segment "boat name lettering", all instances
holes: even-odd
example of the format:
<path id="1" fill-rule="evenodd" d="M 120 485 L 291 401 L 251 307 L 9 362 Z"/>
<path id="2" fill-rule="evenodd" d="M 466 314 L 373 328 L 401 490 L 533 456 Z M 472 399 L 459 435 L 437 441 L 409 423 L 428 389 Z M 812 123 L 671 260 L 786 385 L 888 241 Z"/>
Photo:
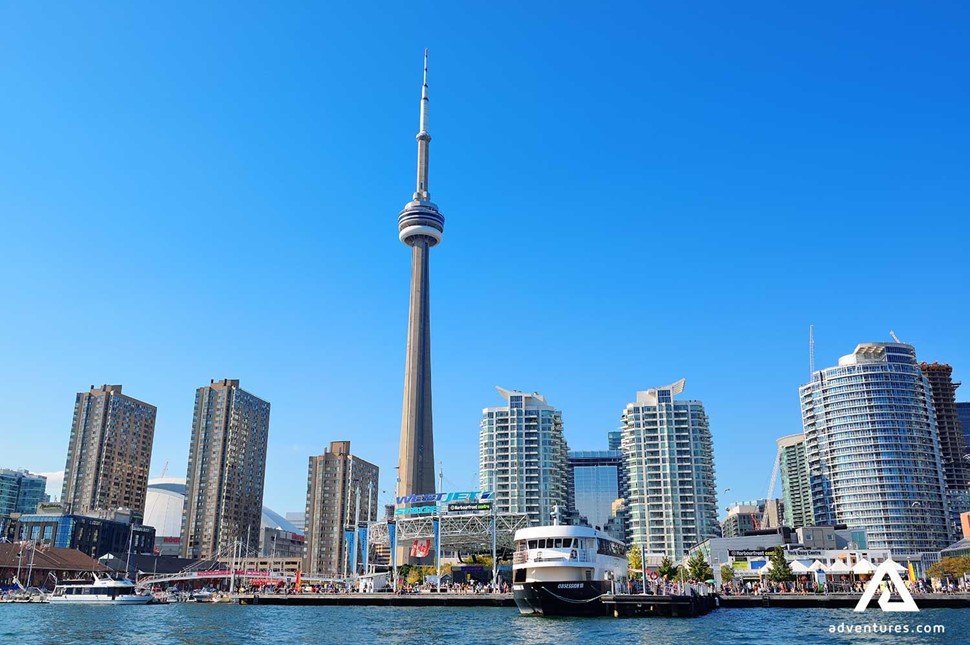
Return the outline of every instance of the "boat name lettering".
<path id="1" fill-rule="evenodd" d="M 583 587 L 583 583 L 560 583 L 557 588 L 564 589 L 579 589 Z"/>

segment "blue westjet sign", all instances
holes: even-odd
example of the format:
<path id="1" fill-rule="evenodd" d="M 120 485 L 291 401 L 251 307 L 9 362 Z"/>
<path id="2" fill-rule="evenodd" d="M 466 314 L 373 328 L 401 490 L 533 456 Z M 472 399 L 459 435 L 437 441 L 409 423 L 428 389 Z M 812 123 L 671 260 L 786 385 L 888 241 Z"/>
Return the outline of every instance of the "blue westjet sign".
<path id="1" fill-rule="evenodd" d="M 458 501 L 480 501 L 492 500 L 494 493 L 486 491 L 470 491 L 462 492 L 423 494 L 396 497 L 397 507 L 394 515 L 404 515 L 433 513 L 438 510 L 437 504 L 445 504 Z M 422 506 L 405 506 L 410 504 L 425 504 Z"/>

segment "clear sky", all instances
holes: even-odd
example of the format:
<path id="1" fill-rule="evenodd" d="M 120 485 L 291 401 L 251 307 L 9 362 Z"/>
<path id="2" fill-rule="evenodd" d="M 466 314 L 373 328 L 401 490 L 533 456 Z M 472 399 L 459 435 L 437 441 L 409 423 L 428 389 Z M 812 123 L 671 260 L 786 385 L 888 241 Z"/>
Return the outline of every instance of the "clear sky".
<path id="1" fill-rule="evenodd" d="M 958 2 L 813 3 L 797 9 L 772 3 L 369 3 L 46 3 L 0 3 L 0 466 L 47 472 L 63 470 L 75 393 L 103 383 L 123 383 L 125 393 L 159 406 L 151 474 L 184 475 L 195 388 L 221 378 L 239 378 L 243 388 L 272 402 L 265 503 L 280 512 L 303 509 L 307 459 L 333 440 L 351 440 L 353 452 L 381 466 L 382 499 L 391 499 L 400 430 L 410 253 L 397 239 L 396 216 L 413 192 L 422 52 L 430 47 L 431 193 L 447 219 L 444 239 L 431 258 L 435 442 L 448 490 L 477 489 L 480 409 L 503 403 L 493 386 L 542 392 L 562 412 L 571 449 L 601 449 L 636 391 L 687 378 L 685 397 L 703 400 L 712 426 L 721 509 L 734 500 L 765 496 L 777 437 L 801 430 L 797 387 L 808 378 L 808 324 L 816 325 L 816 366 L 827 367 L 862 341 L 889 340 L 890 328 L 925 360 L 953 363 L 955 379 L 970 379 L 968 272 L 970 12 Z"/>

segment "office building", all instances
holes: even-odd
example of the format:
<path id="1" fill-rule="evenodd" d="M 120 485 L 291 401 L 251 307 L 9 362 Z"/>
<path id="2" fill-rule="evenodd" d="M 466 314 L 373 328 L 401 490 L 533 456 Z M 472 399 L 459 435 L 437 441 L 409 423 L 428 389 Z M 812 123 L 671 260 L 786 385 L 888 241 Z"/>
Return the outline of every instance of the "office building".
<path id="1" fill-rule="evenodd" d="M 259 541 L 267 445 L 271 404 L 239 388 L 239 380 L 223 379 L 197 389 L 196 393 L 186 480 L 186 497 L 182 515 L 180 555 L 185 558 L 199 559 L 232 552 L 236 545 L 247 545 L 254 553 Z"/>
<path id="2" fill-rule="evenodd" d="M 621 449 L 622 435 L 622 431 L 612 431 L 607 433 L 608 441 L 608 450 L 613 451 L 618 451 Z"/>
<path id="3" fill-rule="evenodd" d="M 303 534 L 270 527 L 261 527 L 259 556 L 271 558 L 296 558 L 302 560 L 305 548 L 305 539 Z"/>
<path id="4" fill-rule="evenodd" d="M 784 518 L 783 525 L 794 529 L 815 524 L 807 458 L 805 450 L 805 434 L 799 433 L 777 439 L 778 447 L 779 470 L 781 477 L 784 506 Z"/>
<path id="5" fill-rule="evenodd" d="M 622 445 L 629 482 L 628 499 L 630 540 L 635 544 L 643 544 L 650 553 L 663 553 L 679 561 L 691 547 L 719 532 L 712 438 L 703 404 L 696 400 L 675 401 L 674 397 L 684 392 L 685 378 L 668 386 L 637 392 L 636 401 L 627 405 L 622 414 Z"/>
<path id="6" fill-rule="evenodd" d="M 753 531 L 761 531 L 767 529 L 776 529 L 784 525 L 784 502 L 780 499 L 761 500 L 738 503 L 728 509 L 728 513 L 721 525 L 723 538 L 742 536 Z"/>
<path id="7" fill-rule="evenodd" d="M 35 513 L 38 504 L 47 500 L 45 492 L 46 484 L 46 477 L 39 475 L 32 474 L 25 470 L 18 470 L 0 469 L 0 517 L 8 517 L 13 513 Z"/>
<path id="8" fill-rule="evenodd" d="M 77 394 L 67 455 L 61 500 L 71 513 L 83 514 L 100 510 L 108 511 L 126 507 L 139 516 L 143 514 L 155 425 L 156 407 L 122 394 L 122 385 L 103 385 Z"/>
<path id="9" fill-rule="evenodd" d="M 75 549 L 95 559 L 112 552 L 128 553 L 130 543 L 132 553 L 151 554 L 154 548 L 155 534 L 154 528 L 132 523 L 133 516 L 126 512 L 100 512 L 100 517 L 65 513 L 59 504 L 50 504 L 50 509 L 22 515 L 12 521 L 10 532 L 12 541 L 30 541 L 40 546 Z"/>
<path id="10" fill-rule="evenodd" d="M 507 406 L 484 408 L 480 433 L 480 490 L 495 492 L 495 510 L 500 513 L 527 513 L 531 526 L 548 524 L 556 507 L 565 514 L 567 507 L 567 461 L 568 449 L 563 432 L 563 424 L 561 412 L 548 404 L 543 396 L 537 393 L 527 393 L 496 387 L 497 391 L 507 402 Z"/>
<path id="11" fill-rule="evenodd" d="M 570 510 L 585 518 L 589 526 L 604 528 L 613 514 L 613 505 L 616 500 L 624 497 L 624 486 L 625 482 L 622 452 L 607 449 L 606 451 L 572 451 L 568 453 L 567 505 Z"/>
<path id="12" fill-rule="evenodd" d="M 846 524 L 850 529 L 866 529 L 870 548 L 888 549 L 898 558 L 943 548 L 949 544 L 948 504 L 944 491 L 944 475 L 929 383 L 918 365 L 914 347 L 899 343 L 862 343 L 851 354 L 841 357 L 837 366 L 814 372 L 811 382 L 799 388 L 815 523 L 822 525 Z"/>
<path id="13" fill-rule="evenodd" d="M 321 456 L 310 456 L 309 461 L 305 518 L 304 571 L 309 575 L 344 576 L 360 572 L 363 559 L 356 532 L 360 526 L 377 519 L 379 509 L 378 496 L 379 467 L 350 453 L 350 441 L 333 441 Z M 348 542 L 348 530 L 352 541 Z"/>

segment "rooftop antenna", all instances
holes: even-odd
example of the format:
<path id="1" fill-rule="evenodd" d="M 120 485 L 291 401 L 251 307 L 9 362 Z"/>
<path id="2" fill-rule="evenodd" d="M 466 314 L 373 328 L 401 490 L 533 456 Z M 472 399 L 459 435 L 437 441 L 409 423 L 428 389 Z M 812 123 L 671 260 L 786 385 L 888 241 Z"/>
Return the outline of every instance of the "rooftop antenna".
<path id="1" fill-rule="evenodd" d="M 810 382 L 814 376 L 815 368 L 814 366 L 815 362 L 815 354 L 814 331 L 814 325 L 810 325 L 809 343 L 810 375 Z"/>
<path id="2" fill-rule="evenodd" d="M 892 330 L 889 331 L 890 335 L 894 342 L 900 344 L 904 344 L 895 334 Z"/>

